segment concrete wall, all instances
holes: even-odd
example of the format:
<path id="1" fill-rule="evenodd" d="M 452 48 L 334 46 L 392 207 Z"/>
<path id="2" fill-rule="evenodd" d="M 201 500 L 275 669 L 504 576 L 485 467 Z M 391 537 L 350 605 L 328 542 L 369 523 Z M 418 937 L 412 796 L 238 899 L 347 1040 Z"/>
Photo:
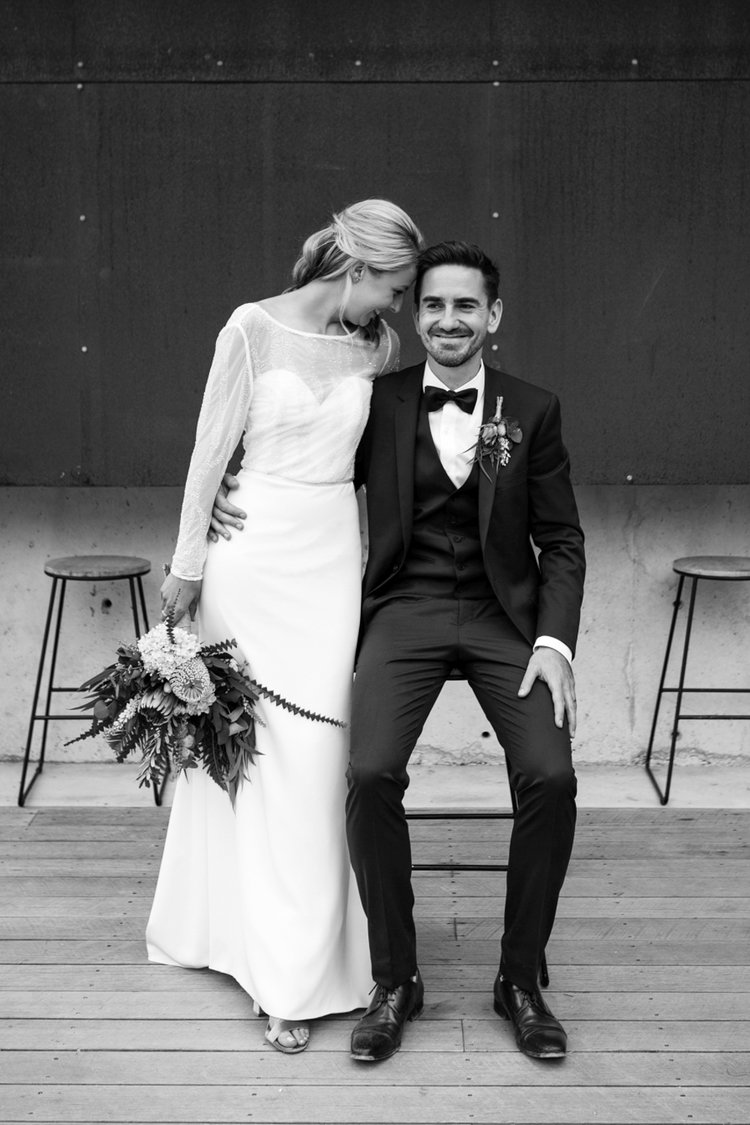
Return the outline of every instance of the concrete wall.
<path id="1" fill-rule="evenodd" d="M 575 664 L 580 713 L 576 752 L 578 762 L 629 764 L 641 760 L 647 741 L 676 583 L 671 567 L 674 557 L 693 554 L 749 554 L 750 486 L 580 486 L 576 488 L 587 539 L 589 570 L 578 655 Z M 22 755 L 50 585 L 42 566 L 49 557 L 92 552 L 137 554 L 151 559 L 153 568 L 145 583 L 152 624 L 158 614 L 162 561 L 170 559 L 182 492 L 175 488 L 29 488 L 0 489 L 0 582 L 3 593 L 2 662 L 0 669 L 0 759 Z M 749 687 L 747 648 L 750 637 L 750 583 L 708 583 L 700 585 L 694 637 L 693 683 Z M 78 684 L 111 660 L 118 641 L 132 634 L 127 583 L 103 585 L 83 582 L 69 585 L 59 663 L 67 683 Z M 497 744 L 465 684 L 447 685 L 424 731 L 417 752 L 420 760 L 439 763 L 492 761 L 499 757 Z M 750 722 L 686 723 L 680 745 L 681 761 L 720 762 L 750 759 Z M 52 730 L 49 754 L 52 760 L 106 760 L 109 751 L 90 740 L 65 749 L 63 743 L 81 728 L 72 723 L 57 723 Z M 732 700 L 695 696 L 702 710 L 748 710 L 748 697 Z M 666 745 L 668 708 L 659 741 Z"/>

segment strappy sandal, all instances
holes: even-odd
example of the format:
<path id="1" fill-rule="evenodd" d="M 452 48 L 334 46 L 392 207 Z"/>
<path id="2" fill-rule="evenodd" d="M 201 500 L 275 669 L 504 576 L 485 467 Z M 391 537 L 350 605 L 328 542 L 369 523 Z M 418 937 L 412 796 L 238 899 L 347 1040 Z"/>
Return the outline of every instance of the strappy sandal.
<path id="1" fill-rule="evenodd" d="M 293 1020 L 277 1019 L 270 1017 L 264 1038 L 277 1050 L 286 1054 L 294 1054 L 302 1052 L 308 1047 L 310 1039 L 309 1025 L 299 1023 Z M 295 1040 L 295 1046 L 289 1046 L 279 1041 L 279 1036 L 284 1033 L 290 1033 Z M 304 1040 L 301 1044 L 297 1038 L 298 1034 L 305 1035 Z"/>

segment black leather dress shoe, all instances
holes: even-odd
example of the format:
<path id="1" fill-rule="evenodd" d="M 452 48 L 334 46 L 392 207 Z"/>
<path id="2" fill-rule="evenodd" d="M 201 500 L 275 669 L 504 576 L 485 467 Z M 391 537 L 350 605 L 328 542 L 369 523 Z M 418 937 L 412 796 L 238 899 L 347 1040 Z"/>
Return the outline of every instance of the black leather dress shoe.
<path id="1" fill-rule="evenodd" d="M 560 1058 L 566 1055 L 567 1037 L 561 1024 L 553 1015 L 540 995 L 538 987 L 532 992 L 522 990 L 498 974 L 494 986 L 494 1008 L 497 1014 L 510 1020 L 514 1028 L 516 1043 L 521 1051 L 531 1058 Z"/>
<path id="2" fill-rule="evenodd" d="M 424 988 L 421 976 L 417 971 L 416 980 L 409 980 L 391 991 L 382 985 L 377 985 L 371 1002 L 365 1014 L 356 1024 L 351 1036 L 351 1053 L 356 1060 L 369 1062 L 380 1061 L 389 1057 L 397 1052 L 401 1044 L 403 1029 L 406 1021 L 416 1019 L 422 1012 L 424 1000 Z"/>

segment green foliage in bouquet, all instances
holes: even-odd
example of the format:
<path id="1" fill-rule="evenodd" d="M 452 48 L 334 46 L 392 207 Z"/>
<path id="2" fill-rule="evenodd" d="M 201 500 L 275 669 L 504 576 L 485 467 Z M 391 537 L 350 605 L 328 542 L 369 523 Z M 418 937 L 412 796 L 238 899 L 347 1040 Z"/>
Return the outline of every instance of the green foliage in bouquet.
<path id="1" fill-rule="evenodd" d="M 88 698 L 77 710 L 92 712 L 91 728 L 66 745 L 101 735 L 115 752 L 116 760 L 122 762 L 132 754 L 141 754 L 138 784 L 161 786 L 168 773 L 203 767 L 215 783 L 227 791 L 234 806 L 239 785 L 247 778 L 256 753 L 255 722 L 262 723 L 254 708 L 261 696 L 301 717 L 343 728 L 346 724 L 299 707 L 247 676 L 244 669 L 230 653 L 237 641 L 231 640 L 203 646 L 193 634 L 174 626 L 170 617 L 131 644 L 120 644 L 115 662 L 81 685 Z"/>

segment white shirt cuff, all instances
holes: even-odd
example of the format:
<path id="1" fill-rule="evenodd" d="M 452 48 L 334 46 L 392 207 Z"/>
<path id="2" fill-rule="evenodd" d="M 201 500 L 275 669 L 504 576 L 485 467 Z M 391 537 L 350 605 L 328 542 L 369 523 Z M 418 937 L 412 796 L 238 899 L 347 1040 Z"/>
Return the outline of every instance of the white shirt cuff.
<path id="1" fill-rule="evenodd" d="M 536 639 L 534 646 L 534 650 L 540 647 L 548 647 L 555 650 L 565 657 L 568 662 L 572 665 L 573 654 L 569 647 L 562 642 L 553 637 L 547 636 L 541 636 Z"/>

